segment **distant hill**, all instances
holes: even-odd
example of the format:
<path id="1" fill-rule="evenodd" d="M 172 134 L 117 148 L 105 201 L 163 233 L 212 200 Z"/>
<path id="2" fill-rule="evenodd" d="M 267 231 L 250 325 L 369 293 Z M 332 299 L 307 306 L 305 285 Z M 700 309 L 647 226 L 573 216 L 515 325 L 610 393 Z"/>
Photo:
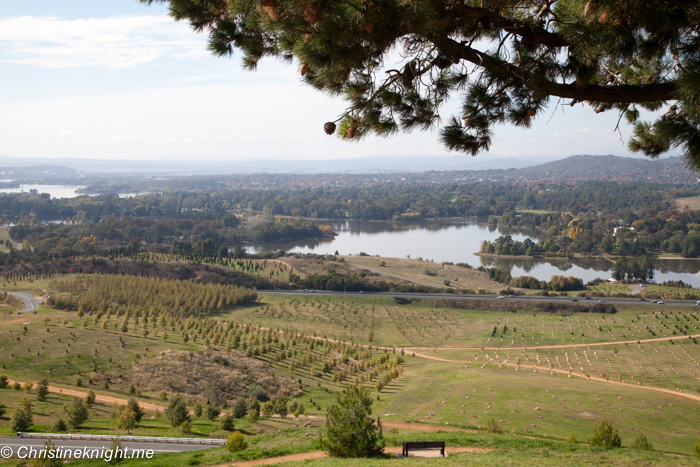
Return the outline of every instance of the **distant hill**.
<path id="1" fill-rule="evenodd" d="M 681 157 L 672 157 L 654 160 L 623 157 L 609 155 L 603 156 L 578 155 L 559 160 L 545 163 L 540 165 L 512 170 L 508 171 L 508 178 L 518 178 L 528 180 L 550 180 L 554 181 L 575 180 L 646 181 L 680 183 L 696 182 L 700 175 L 687 168 Z M 483 171 L 487 174 L 502 171 Z"/>

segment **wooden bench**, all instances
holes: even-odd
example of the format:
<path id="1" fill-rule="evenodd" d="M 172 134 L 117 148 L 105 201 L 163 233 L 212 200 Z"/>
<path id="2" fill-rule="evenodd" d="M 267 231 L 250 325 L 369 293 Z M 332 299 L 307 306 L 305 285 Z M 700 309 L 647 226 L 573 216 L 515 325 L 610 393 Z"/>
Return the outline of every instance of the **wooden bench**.
<path id="1" fill-rule="evenodd" d="M 444 457 L 445 455 L 445 441 L 428 441 L 424 442 L 403 442 L 402 457 L 408 457 L 409 451 L 428 450 L 440 450 L 441 455 Z"/>

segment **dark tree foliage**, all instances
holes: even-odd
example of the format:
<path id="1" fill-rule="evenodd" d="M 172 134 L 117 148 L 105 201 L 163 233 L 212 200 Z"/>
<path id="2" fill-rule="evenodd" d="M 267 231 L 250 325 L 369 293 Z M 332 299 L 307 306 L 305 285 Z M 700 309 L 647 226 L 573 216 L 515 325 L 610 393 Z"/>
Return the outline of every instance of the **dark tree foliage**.
<path id="1" fill-rule="evenodd" d="M 312 0 L 140 0 L 144 3 L 169 3 L 172 17 L 189 21 L 194 30 L 209 32 L 209 48 L 215 55 L 230 56 L 236 48 L 242 50 L 244 67 L 254 69 L 265 55 L 298 62 L 305 83 L 332 95 L 344 95 L 350 106 L 340 119 L 339 132 L 344 139 L 358 139 L 370 133 L 383 135 L 432 127 L 439 122 L 439 108 L 451 94 L 460 93 L 464 102 L 460 116 L 451 117 L 440 133 L 442 142 L 449 149 L 474 155 L 491 147 L 493 125 L 505 123 L 527 128 L 552 100 L 570 104 L 585 102 L 598 113 L 613 109 L 635 126 L 630 148 L 655 158 L 675 146 L 683 149 L 687 163 L 700 169 L 700 40 L 697 34 L 700 11 L 695 0 L 648 1 L 644 0 L 497 0 L 486 2 L 472 0 L 418 1 L 388 0 L 370 1 Z M 659 110 L 669 102 L 674 102 L 656 122 L 640 121 L 640 109 Z M 404 60 L 393 69 L 388 55 L 397 48 Z M 330 122 L 323 129 L 332 134 L 336 126 Z"/>
<path id="2" fill-rule="evenodd" d="M 368 457 L 377 456 L 382 453 L 384 446 L 381 421 L 371 418 L 371 412 L 372 400 L 367 389 L 361 386 L 347 386 L 343 392 L 336 393 L 336 402 L 328 408 L 326 418 L 326 437 L 323 441 L 324 448 L 334 457 Z"/>

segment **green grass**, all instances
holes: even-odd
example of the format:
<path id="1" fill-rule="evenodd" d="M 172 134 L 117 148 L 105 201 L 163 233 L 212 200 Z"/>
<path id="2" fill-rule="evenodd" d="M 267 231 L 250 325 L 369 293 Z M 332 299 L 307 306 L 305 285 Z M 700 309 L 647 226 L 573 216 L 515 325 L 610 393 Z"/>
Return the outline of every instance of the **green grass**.
<path id="1" fill-rule="evenodd" d="M 266 344 L 267 350 L 256 357 L 278 377 L 290 377 L 301 390 L 297 400 L 314 419 L 269 419 L 254 425 L 239 419 L 235 426 L 273 450 L 310 450 L 319 427 L 306 427 L 309 439 L 304 442 L 276 433 L 307 422 L 319 423 L 337 391 L 369 371 L 365 368 L 352 370 L 354 363 L 376 362 L 385 352 L 377 347 L 403 346 L 433 348 L 418 352 L 458 361 L 454 363 L 432 361 L 406 355 L 402 375 L 378 393 L 374 388 L 375 380 L 363 382 L 375 398 L 375 413 L 387 422 L 405 422 L 477 430 L 493 417 L 506 431 L 496 453 L 450 456 L 447 465 L 455 459 L 481 459 L 513 463 L 517 457 L 510 451 L 522 450 L 530 461 L 544 445 L 517 444 L 563 441 L 572 431 L 580 441 L 586 439 L 602 416 L 608 416 L 620 429 L 625 446 L 643 432 L 659 450 L 689 454 L 700 433 L 700 406 L 694 400 L 641 387 L 654 387 L 699 394 L 700 347 L 688 338 L 669 343 L 668 337 L 700 333 L 697 310 L 686 307 L 621 306 L 617 314 L 577 313 L 566 315 L 526 312 L 514 313 L 436 308 L 423 304 L 399 305 L 389 299 L 372 297 L 274 296 L 264 296 L 260 302 L 210 314 L 216 324 L 224 320 L 291 331 Z M 196 351 L 203 349 L 202 338 L 185 345 L 178 330 L 168 329 L 168 341 L 129 332 L 125 334 L 114 330 L 115 318 L 108 319 L 107 330 L 95 325 L 93 317 L 42 308 L 37 314 L 0 316 L 0 372 L 14 379 L 36 381 L 43 378 L 74 389 L 77 376 L 96 392 L 128 398 L 130 366 L 141 356 L 153 357 L 165 349 Z M 333 358 L 340 361 L 344 352 L 336 344 L 318 347 L 315 340 L 291 337 L 296 333 L 349 340 L 367 344 L 370 330 L 374 332 L 372 359 L 359 356 L 331 371 L 348 370 L 346 381 L 332 381 L 332 372 L 321 373 L 322 364 Z M 70 398 L 52 393 L 46 403 L 37 403 L 33 431 L 44 431 L 62 414 L 62 407 Z M 211 450 L 197 458 L 191 453 L 162 457 L 163 465 L 182 465 L 191 461 L 207 465 L 234 460 L 222 451 Z M 120 434 L 110 417 L 113 407 L 97 404 L 84 432 Z M 554 450 L 545 461 L 583 464 L 612 455 L 585 450 L 575 451 Z M 158 435 L 178 435 L 165 419 L 147 418 L 135 433 Z M 561 371 L 587 372 L 596 377 L 638 385 L 631 387 L 549 373 L 549 364 Z M 217 423 L 198 418 L 193 424 L 196 436 L 222 436 Z M 121 381 L 115 378 L 108 391 L 88 382 L 92 372 L 125 375 Z M 387 430 L 391 443 L 400 441 L 400 436 L 435 438 L 438 434 Z M 4 404 L 14 409 L 24 394 L 7 389 L 0 392 Z M 632 462 L 643 454 L 625 450 L 611 457 L 610 463 Z M 471 446 L 492 438 L 482 433 L 459 433 Z M 155 390 L 142 393 L 142 400 L 162 404 Z M 243 337 L 249 349 L 257 333 L 255 329 Z M 540 348 L 551 344 L 584 345 L 576 348 Z M 516 363 L 520 358 L 521 370 L 505 365 L 498 370 L 498 362 Z M 661 342 L 636 344 L 636 340 L 663 338 Z M 346 355 L 363 352 L 365 348 L 346 348 Z M 0 421 L 0 432 L 8 433 L 7 419 Z M 477 349 L 443 348 L 439 346 L 473 346 Z M 278 360 L 284 341 L 286 356 Z M 538 363 L 538 373 L 526 367 Z M 226 341 L 213 346 L 223 351 Z M 629 344 L 609 344 L 623 339 Z M 389 353 L 390 364 L 397 356 Z M 160 326 L 152 331 L 160 336 Z"/>

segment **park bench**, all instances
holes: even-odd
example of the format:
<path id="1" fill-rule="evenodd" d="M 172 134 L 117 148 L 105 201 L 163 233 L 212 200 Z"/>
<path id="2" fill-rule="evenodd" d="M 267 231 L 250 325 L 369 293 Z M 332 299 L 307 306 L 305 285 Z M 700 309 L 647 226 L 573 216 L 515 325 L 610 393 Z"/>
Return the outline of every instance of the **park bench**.
<path id="1" fill-rule="evenodd" d="M 440 450 L 441 455 L 444 457 L 445 455 L 445 441 L 427 441 L 423 442 L 403 442 L 403 446 L 402 457 L 408 457 L 409 451 L 428 450 Z"/>

